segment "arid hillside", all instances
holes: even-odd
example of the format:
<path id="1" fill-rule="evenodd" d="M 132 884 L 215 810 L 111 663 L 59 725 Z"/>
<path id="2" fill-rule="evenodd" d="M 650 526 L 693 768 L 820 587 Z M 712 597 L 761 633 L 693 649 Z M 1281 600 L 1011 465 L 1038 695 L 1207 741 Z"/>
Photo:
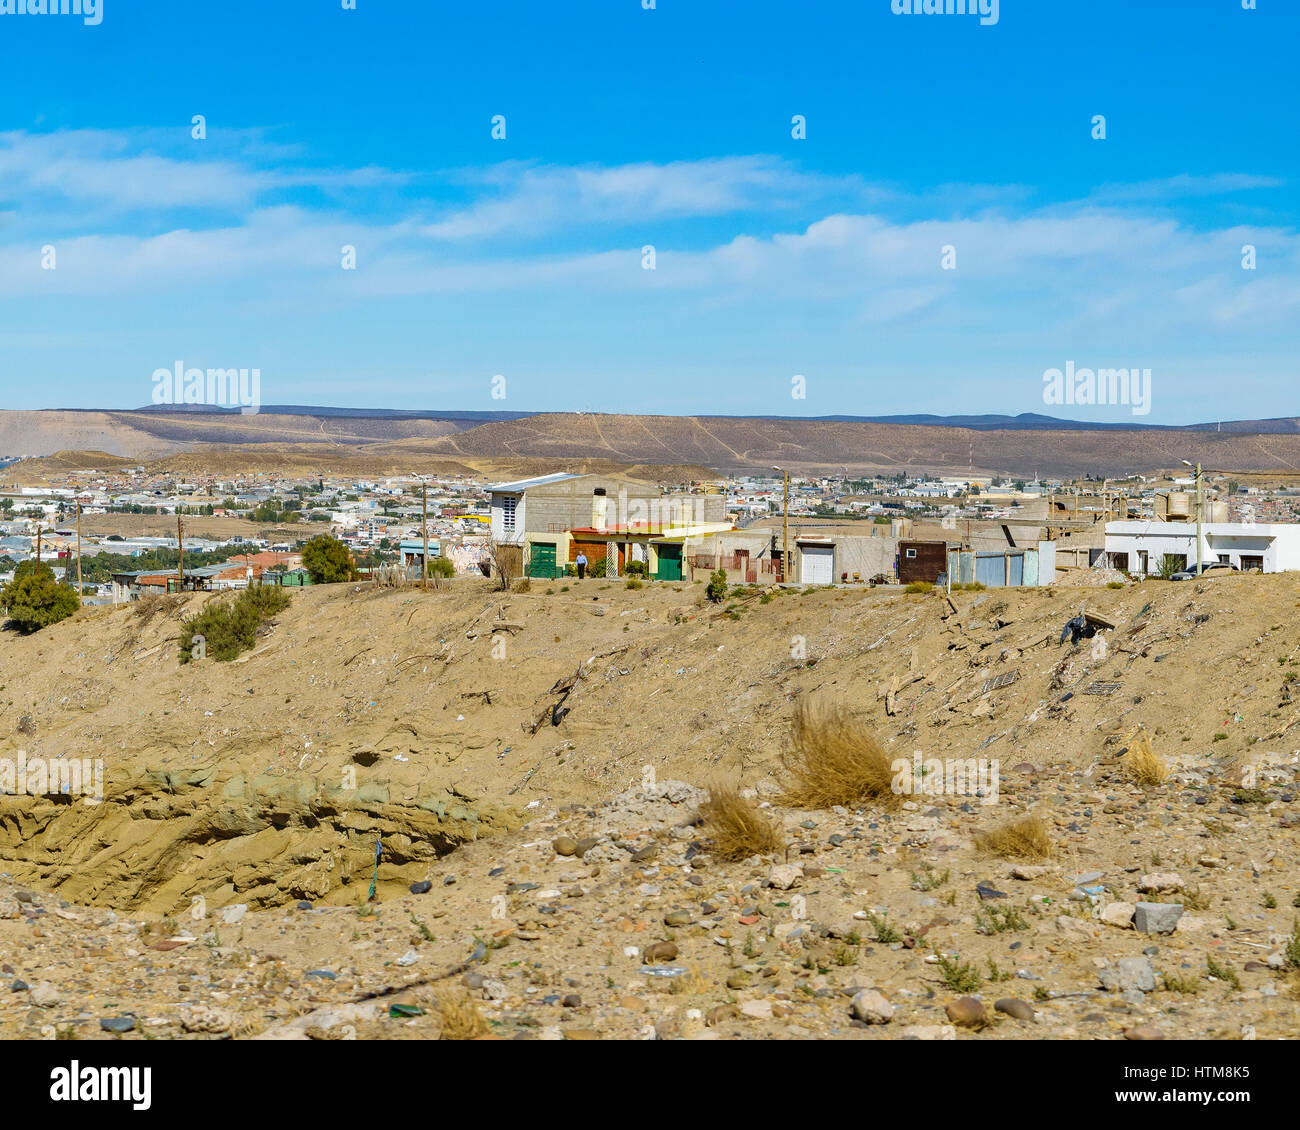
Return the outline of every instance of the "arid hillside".
<path id="1" fill-rule="evenodd" d="M 78 1024 L 67 984 L 116 1002 L 159 1034 L 448 1037 L 462 1020 L 500 1034 L 761 1036 L 914 1034 L 923 1038 L 1121 1035 L 1297 1035 L 1286 946 L 1300 892 L 1297 751 L 1300 747 L 1300 583 L 1286 575 L 1070 588 L 924 594 L 836 589 L 735 592 L 720 608 L 703 599 L 703 585 L 582 582 L 502 595 L 475 581 L 427 592 L 340 585 L 304 589 L 237 661 L 178 664 L 180 619 L 215 597 L 193 596 L 85 612 L 33 636 L 0 635 L 0 762 L 103 759 L 102 804 L 68 795 L 0 797 L 0 940 L 40 924 L 16 974 L 32 989 L 0 995 L 0 1031 Z M 814 808 L 782 798 L 798 704 L 844 709 L 890 758 L 997 758 L 1000 784 L 993 794 L 897 795 Z M 704 803 L 707 788 L 744 788 L 773 836 L 733 855 Z M 1175 903 L 1176 933 L 1154 936 L 1133 930 L 1136 903 Z M 1072 647 L 1060 629 L 1082 610 L 1112 626 Z M 1023 843 L 1004 828 L 1029 817 L 1039 830 Z M 1124 759 L 1149 740 L 1156 768 Z M 380 841 L 376 904 L 365 900 Z M 976 992 L 984 1011 L 954 1001 Z M 390 1000 L 421 1011 L 388 1015 Z"/>
<path id="2" fill-rule="evenodd" d="M 430 448 L 466 457 L 503 453 L 559 459 L 578 454 L 600 455 L 621 462 L 698 462 L 726 471 L 768 471 L 774 464 L 809 473 L 866 472 L 965 472 L 1063 476 L 1140 473 L 1179 465 L 1181 459 L 1200 460 L 1209 466 L 1231 469 L 1300 470 L 1300 435 L 1249 435 L 1174 429 L 1145 429 L 1128 431 L 1000 430 L 841 421 L 707 417 L 548 414 L 484 425 L 438 439 Z"/>
<path id="3" fill-rule="evenodd" d="M 1125 475 L 1178 467 L 1182 458 L 1234 472 L 1300 473 L 1300 434 L 1165 428 L 1117 430 L 1016 427 L 1000 429 L 834 420 L 578 414 L 541 414 L 480 424 L 464 419 L 412 419 L 308 413 L 265 413 L 258 415 L 159 413 L 0 412 L 0 454 L 48 455 L 82 448 L 134 459 L 164 460 L 179 468 L 315 473 L 397 474 L 468 466 L 488 475 L 542 473 L 559 467 L 580 471 L 635 464 L 665 481 L 704 477 L 717 472 L 767 472 L 774 464 L 804 473 L 973 473 L 1019 476 Z"/>
<path id="4" fill-rule="evenodd" d="M 88 993 L 114 1004 L 136 1035 L 455 1038 L 481 1031 L 577 1039 L 598 1036 L 916 1036 L 923 1039 L 1298 1035 L 1291 905 L 1300 905 L 1300 812 L 1296 800 L 1300 713 L 1300 586 L 1292 576 L 1237 576 L 1199 583 L 915 594 L 862 590 L 737 590 L 719 608 L 690 583 L 631 589 L 599 579 L 502 595 L 475 580 L 432 592 L 339 584 L 303 590 L 236 662 L 177 663 L 180 620 L 212 597 L 173 598 L 83 613 L 33 636 L 0 635 L 0 766 L 101 758 L 104 797 L 0 796 L 0 934 L 23 990 L 0 993 L 0 1032 L 106 1034 L 73 1005 Z M 800 708 L 843 711 L 892 758 L 997 758 L 994 791 L 889 795 L 820 808 L 785 798 L 793 718 Z M 753 798 L 739 850 L 705 800 L 728 785 Z M 1083 610 L 1112 626 L 1076 645 L 1060 642 L 1062 624 Z M 1166 904 L 1174 934 L 1149 935 L 1135 905 Z M 841 746 L 814 730 L 819 757 Z M 366 899 L 379 842 L 376 901 Z"/>

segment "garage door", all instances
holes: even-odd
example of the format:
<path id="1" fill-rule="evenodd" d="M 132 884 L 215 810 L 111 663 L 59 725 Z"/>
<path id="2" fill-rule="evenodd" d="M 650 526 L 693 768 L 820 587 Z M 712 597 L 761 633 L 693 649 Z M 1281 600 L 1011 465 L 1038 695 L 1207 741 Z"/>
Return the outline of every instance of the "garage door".
<path id="1" fill-rule="evenodd" d="M 529 576 L 538 578 L 551 579 L 557 577 L 556 560 L 556 546 L 552 544 L 533 543 L 531 547 L 529 569 Z"/>
<path id="2" fill-rule="evenodd" d="M 833 583 L 833 547 L 819 547 L 807 546 L 802 548 L 802 582 L 806 584 L 828 585 Z"/>

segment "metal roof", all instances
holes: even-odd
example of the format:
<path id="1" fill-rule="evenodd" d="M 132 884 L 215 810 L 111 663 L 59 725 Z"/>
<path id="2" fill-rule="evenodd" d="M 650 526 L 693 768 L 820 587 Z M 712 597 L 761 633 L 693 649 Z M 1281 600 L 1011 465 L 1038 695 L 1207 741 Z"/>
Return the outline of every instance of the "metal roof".
<path id="1" fill-rule="evenodd" d="M 510 482 L 489 485 L 487 489 L 492 492 L 502 492 L 517 493 L 535 487 L 578 478 L 586 476 L 570 473 L 553 473 L 553 474 Z"/>

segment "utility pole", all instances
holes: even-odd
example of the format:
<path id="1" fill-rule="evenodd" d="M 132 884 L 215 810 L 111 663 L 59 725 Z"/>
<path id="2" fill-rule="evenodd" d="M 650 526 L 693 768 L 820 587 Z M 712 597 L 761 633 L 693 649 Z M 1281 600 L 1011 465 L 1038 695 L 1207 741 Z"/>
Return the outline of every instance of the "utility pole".
<path id="1" fill-rule="evenodd" d="M 183 562 L 183 530 L 182 519 L 178 509 L 177 516 L 178 560 L 178 592 L 183 592 L 184 581 Z"/>
<path id="2" fill-rule="evenodd" d="M 39 520 L 36 539 L 36 560 L 38 567 L 41 562 L 41 544 L 42 532 Z"/>
<path id="3" fill-rule="evenodd" d="M 773 467 L 773 470 L 780 471 L 783 476 L 783 537 L 782 582 L 789 583 L 790 555 L 788 528 L 789 494 L 789 472 L 779 467 Z"/>
<path id="4" fill-rule="evenodd" d="M 422 588 L 427 590 L 428 582 L 428 540 L 427 517 L 427 484 L 422 480 L 422 521 L 423 543 L 422 566 Z"/>
<path id="5" fill-rule="evenodd" d="M 1202 509 L 1202 465 L 1198 462 L 1194 465 L 1186 459 L 1180 461 L 1185 467 L 1194 467 L 1196 494 L 1196 571 L 1197 576 L 1203 573 L 1202 550 L 1203 524 Z"/>
<path id="6" fill-rule="evenodd" d="M 1202 524 L 1203 520 L 1202 509 L 1202 467 L 1198 461 L 1195 468 L 1196 500 L 1196 571 L 1198 576 L 1203 573 L 1202 550 Z"/>
<path id="7" fill-rule="evenodd" d="M 81 505 L 78 497 L 76 501 L 76 528 L 77 550 L 77 583 L 79 607 L 83 602 L 81 545 Z"/>

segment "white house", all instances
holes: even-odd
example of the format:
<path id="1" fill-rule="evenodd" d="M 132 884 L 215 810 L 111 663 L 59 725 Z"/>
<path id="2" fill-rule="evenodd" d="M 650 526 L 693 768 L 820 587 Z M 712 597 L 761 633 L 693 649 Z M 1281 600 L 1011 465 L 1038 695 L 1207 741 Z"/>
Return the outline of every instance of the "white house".
<path id="1" fill-rule="evenodd" d="M 1203 545 L 1200 559 L 1204 562 L 1227 562 L 1242 570 L 1256 569 L 1266 573 L 1300 570 L 1300 524 L 1288 523 L 1204 523 L 1202 527 Z M 1112 521 L 1106 524 L 1105 549 L 1110 564 L 1115 568 L 1139 574 L 1160 574 L 1164 555 L 1172 555 L 1180 568 L 1194 568 L 1197 560 L 1195 522 L 1142 521 Z"/>
<path id="2" fill-rule="evenodd" d="M 490 527 L 492 540 L 501 544 L 524 544 L 526 495 L 529 489 L 579 477 L 569 473 L 555 473 L 528 479 L 491 485 L 487 488 L 490 495 Z"/>

